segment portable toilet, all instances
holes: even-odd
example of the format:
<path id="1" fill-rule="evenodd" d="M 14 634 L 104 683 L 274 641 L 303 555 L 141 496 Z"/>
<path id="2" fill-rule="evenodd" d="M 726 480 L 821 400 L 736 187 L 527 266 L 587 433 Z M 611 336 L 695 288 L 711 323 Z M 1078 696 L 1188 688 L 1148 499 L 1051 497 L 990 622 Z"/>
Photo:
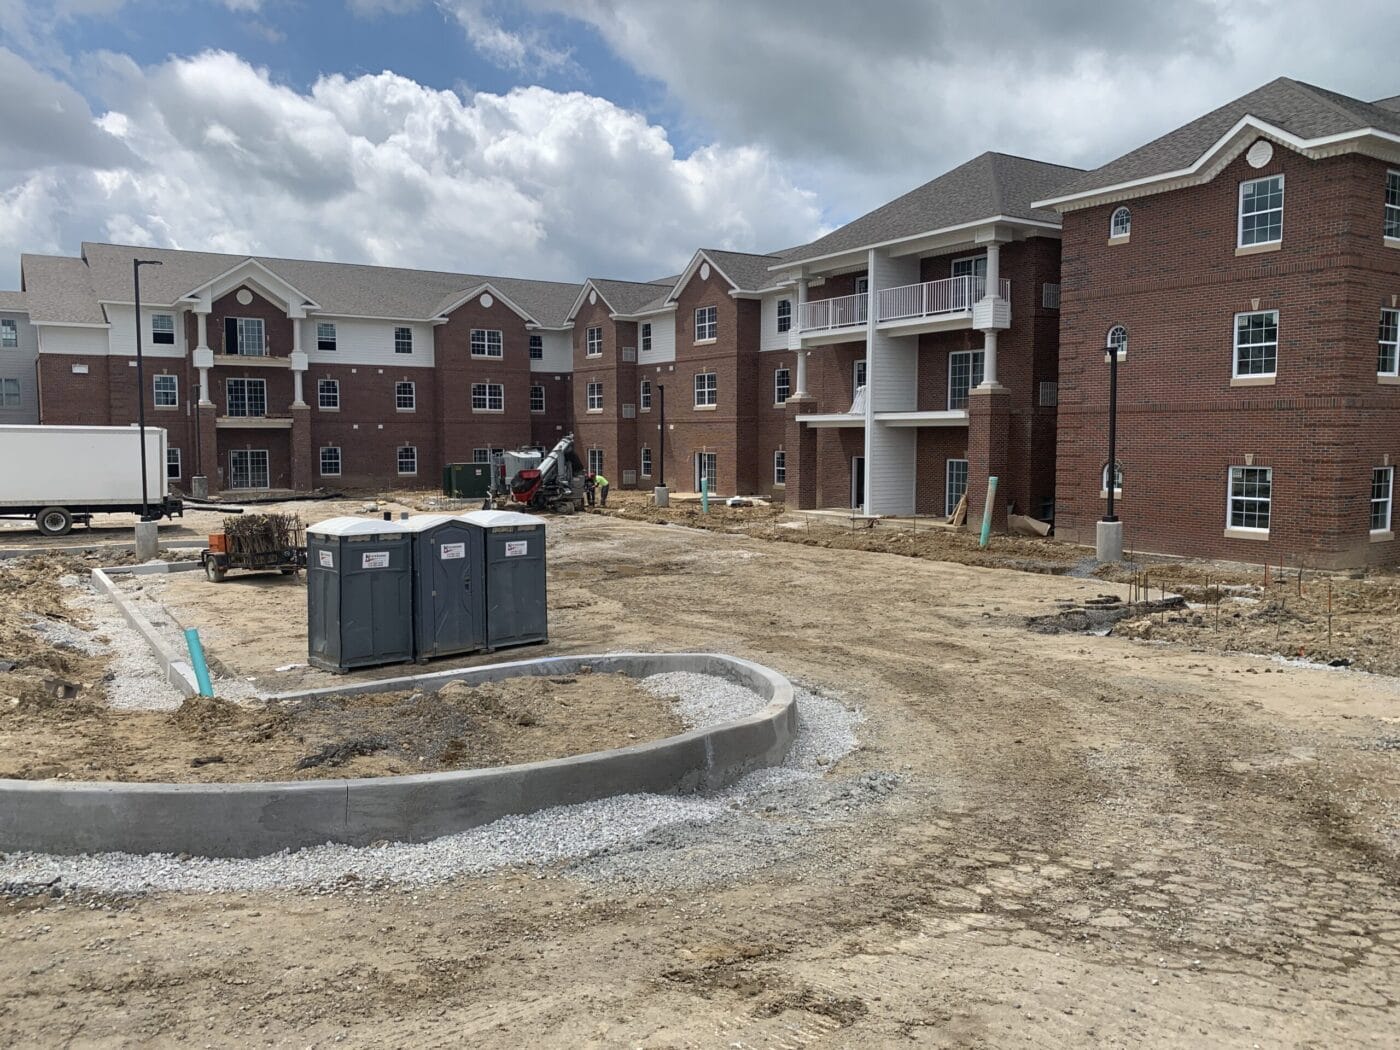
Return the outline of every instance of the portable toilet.
<path id="1" fill-rule="evenodd" d="M 413 587 L 411 534 L 401 523 L 356 517 L 336 517 L 307 527 L 308 659 L 313 666 L 334 671 L 413 660 Z"/>
<path id="2" fill-rule="evenodd" d="M 483 539 L 482 550 L 485 584 L 486 645 L 491 648 L 548 641 L 545 548 L 545 522 L 539 517 L 518 512 L 492 510 L 471 512 L 458 516 L 460 520 L 479 530 Z"/>
<path id="3" fill-rule="evenodd" d="M 402 523 L 412 536 L 414 639 L 414 657 L 421 662 L 430 658 L 475 651 L 486 647 L 485 620 L 485 583 L 482 552 L 484 533 L 452 515 L 416 515 Z"/>

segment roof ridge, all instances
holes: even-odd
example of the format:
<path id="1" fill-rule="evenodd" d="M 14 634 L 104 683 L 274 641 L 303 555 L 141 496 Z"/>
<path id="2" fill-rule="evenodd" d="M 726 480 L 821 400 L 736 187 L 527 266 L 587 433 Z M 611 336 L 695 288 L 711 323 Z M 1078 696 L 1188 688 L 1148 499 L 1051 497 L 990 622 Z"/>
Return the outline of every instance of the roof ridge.
<path id="1" fill-rule="evenodd" d="M 1359 113 L 1342 104 L 1339 100 L 1344 99 L 1349 103 L 1354 103 L 1365 107 L 1371 105 L 1362 100 L 1323 88 L 1312 84 L 1287 77 L 1280 77 L 1279 79 L 1294 88 L 1305 92 L 1340 115 L 1353 119 L 1365 116 L 1364 112 Z"/>

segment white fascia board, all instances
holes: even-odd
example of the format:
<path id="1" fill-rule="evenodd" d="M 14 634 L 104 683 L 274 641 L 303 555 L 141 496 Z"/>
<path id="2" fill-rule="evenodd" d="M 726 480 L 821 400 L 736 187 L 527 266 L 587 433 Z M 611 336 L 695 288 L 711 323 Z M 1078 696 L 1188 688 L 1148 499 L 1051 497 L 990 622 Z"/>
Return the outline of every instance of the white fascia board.
<path id="1" fill-rule="evenodd" d="M 35 327 L 52 327 L 75 328 L 108 329 L 112 327 L 111 322 L 73 322 L 38 320 L 31 319 L 29 323 Z"/>
<path id="2" fill-rule="evenodd" d="M 680 292 L 689 281 L 697 270 L 702 262 L 709 264 L 714 272 L 718 273 L 732 288 L 738 290 L 739 286 L 701 248 L 695 254 L 672 288 L 668 296 L 668 301 L 674 300 L 679 296 Z"/>
<path id="3" fill-rule="evenodd" d="M 601 290 L 597 288 L 592 279 L 588 279 L 584 283 L 574 303 L 566 317 L 568 321 L 572 322 L 581 308 L 589 290 L 593 290 L 609 310 L 609 316 L 614 318 L 613 309 Z"/>
<path id="4" fill-rule="evenodd" d="M 488 281 L 482 283 L 463 294 L 448 306 L 440 311 L 440 315 L 444 318 L 472 298 L 488 292 L 498 299 L 525 322 L 532 323 L 535 319 Z"/>
<path id="5" fill-rule="evenodd" d="M 1057 222 L 1016 217 L 1000 214 L 956 225 L 930 230 L 827 254 L 784 263 L 769 268 L 769 272 L 799 271 L 813 264 L 850 256 L 853 264 L 861 262 L 861 256 L 867 256 L 870 251 L 931 237 L 940 236 L 988 225 L 1003 224 L 1021 227 L 1059 231 L 1062 225 Z M 1033 208 L 1042 206 L 1034 203 Z"/>
<path id="6" fill-rule="evenodd" d="M 573 323 L 568 323 L 560 325 L 555 325 L 549 326 L 532 322 L 525 326 L 528 331 L 571 331 L 574 327 Z"/>
<path id="7" fill-rule="evenodd" d="M 622 314 L 610 315 L 617 320 L 626 320 L 628 321 L 657 316 L 665 314 L 674 314 L 678 308 L 674 303 L 670 303 L 652 310 L 640 311 L 630 314 Z"/>
<path id="8" fill-rule="evenodd" d="M 371 315 L 356 315 L 347 313 L 327 311 L 318 309 L 313 311 L 309 310 L 307 314 L 308 319 L 316 319 L 333 320 L 337 319 L 394 322 L 402 324 L 432 324 L 445 322 L 446 318 L 440 317 L 427 317 L 423 318 Z"/>
<path id="9" fill-rule="evenodd" d="M 279 286 L 283 291 L 282 297 L 287 301 L 289 308 L 293 306 L 315 309 L 319 309 L 319 304 L 279 275 L 253 257 L 249 256 L 222 273 L 197 285 L 179 298 L 184 299 L 198 299 L 202 297 L 200 293 L 211 290 L 216 286 L 244 270 L 254 269 L 267 276 L 274 286 Z"/>
<path id="10" fill-rule="evenodd" d="M 187 303 L 182 300 L 174 303 L 159 303 L 143 300 L 141 305 L 143 309 L 185 309 L 189 308 Z M 98 299 L 99 304 L 103 306 L 114 305 L 132 308 L 136 307 L 134 301 Z"/>

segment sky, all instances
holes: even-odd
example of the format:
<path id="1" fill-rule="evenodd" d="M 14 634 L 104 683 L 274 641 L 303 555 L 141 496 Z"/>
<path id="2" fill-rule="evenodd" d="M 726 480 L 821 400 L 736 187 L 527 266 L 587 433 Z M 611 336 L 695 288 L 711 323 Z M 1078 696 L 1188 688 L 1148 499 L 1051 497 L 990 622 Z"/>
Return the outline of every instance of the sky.
<path id="1" fill-rule="evenodd" d="M 943 4 L 934 0 L 262 0 L 0 0 L 0 287 L 18 288 L 20 252 L 76 255 L 84 239 L 566 280 L 594 277 L 649 280 L 678 272 L 697 247 L 763 252 L 803 243 L 989 149 L 1093 168 L 1282 74 L 1368 100 L 1400 93 L 1400 3 L 1290 0 L 989 0 Z"/>

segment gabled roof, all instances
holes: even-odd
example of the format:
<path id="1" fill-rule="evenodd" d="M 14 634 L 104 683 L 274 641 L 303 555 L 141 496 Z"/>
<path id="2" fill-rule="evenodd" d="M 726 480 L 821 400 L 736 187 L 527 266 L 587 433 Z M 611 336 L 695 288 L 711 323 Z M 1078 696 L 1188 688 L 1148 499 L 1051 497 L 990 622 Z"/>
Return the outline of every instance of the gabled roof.
<path id="1" fill-rule="evenodd" d="M 783 262 L 798 263 L 993 219 L 1016 219 L 1058 225 L 1060 219 L 1055 212 L 1033 206 L 1034 202 L 1082 171 L 1074 168 L 989 151 L 800 248 L 788 251 Z"/>
<path id="2" fill-rule="evenodd" d="M 776 282 L 770 270 L 784 259 L 776 254 L 755 254 L 703 248 L 696 251 L 687 266 L 674 281 L 664 302 L 672 302 L 703 263 L 708 263 L 735 291 L 756 292 L 773 286 Z"/>
<path id="3" fill-rule="evenodd" d="M 1395 98 L 1369 103 L 1284 77 L 1279 78 L 1086 174 L 1066 181 L 1038 203 L 1058 204 L 1115 188 L 1192 175 L 1239 131 L 1241 125 L 1283 133 L 1301 145 L 1372 130 L 1400 138 L 1400 109 Z"/>
<path id="4" fill-rule="evenodd" d="M 490 281 L 485 281 L 474 287 L 445 297 L 436 307 L 432 316 L 445 316 L 470 300 L 489 293 L 528 324 L 537 324 L 536 320 L 525 310 Z"/>
<path id="5" fill-rule="evenodd" d="M 92 286 L 90 270 L 80 258 L 24 254 L 21 258 L 21 277 L 31 322 L 37 324 L 46 323 L 106 325 L 107 319 Z"/>
<path id="6" fill-rule="evenodd" d="M 644 311 L 659 301 L 664 301 L 671 287 L 671 282 L 635 282 L 590 278 L 581 287 L 567 315 L 568 320 L 572 321 L 582 307 L 586 295 L 590 288 L 596 290 L 611 314 L 625 316 Z"/>
<path id="7" fill-rule="evenodd" d="M 1372 105 L 1391 110 L 1400 113 L 1400 94 L 1386 98 L 1375 100 Z"/>
<path id="8" fill-rule="evenodd" d="M 11 312 L 27 312 L 27 306 L 25 293 L 21 291 L 0 291 L 0 311 Z"/>

